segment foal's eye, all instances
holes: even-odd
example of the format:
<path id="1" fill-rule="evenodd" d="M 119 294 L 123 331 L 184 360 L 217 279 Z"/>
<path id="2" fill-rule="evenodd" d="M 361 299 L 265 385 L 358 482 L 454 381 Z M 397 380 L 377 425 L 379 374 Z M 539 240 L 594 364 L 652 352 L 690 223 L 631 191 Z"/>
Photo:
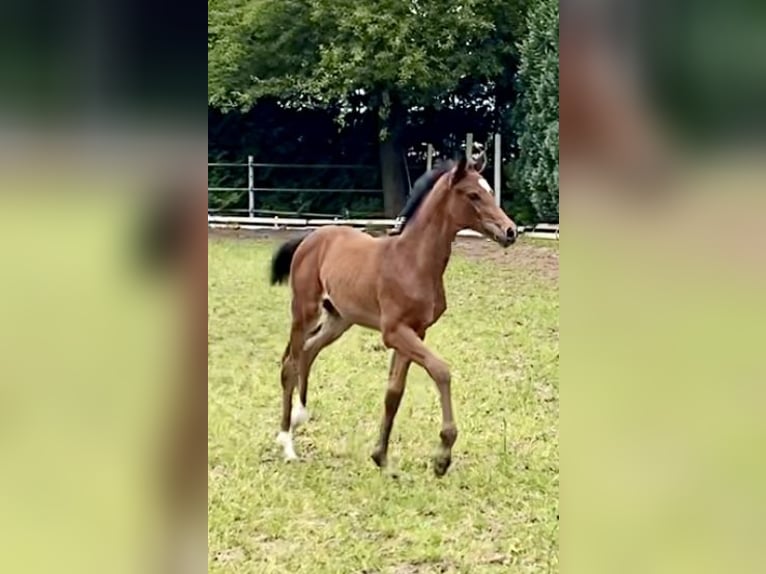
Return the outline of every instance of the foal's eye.
<path id="1" fill-rule="evenodd" d="M 481 198 L 480 197 L 479 193 L 475 192 L 469 192 L 467 195 L 468 199 L 472 201 L 477 201 Z"/>

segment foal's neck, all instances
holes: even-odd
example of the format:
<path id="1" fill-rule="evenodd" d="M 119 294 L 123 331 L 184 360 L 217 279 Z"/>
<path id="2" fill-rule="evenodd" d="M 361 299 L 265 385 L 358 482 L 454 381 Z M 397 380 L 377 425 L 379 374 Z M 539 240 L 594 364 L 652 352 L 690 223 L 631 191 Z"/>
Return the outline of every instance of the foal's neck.
<path id="1" fill-rule="evenodd" d="M 413 254 L 413 264 L 419 267 L 421 273 L 439 277 L 443 275 L 451 255 L 452 245 L 458 231 L 449 219 L 443 215 L 439 209 L 425 209 L 432 206 L 423 205 L 424 210 L 416 214 L 413 220 L 407 224 L 397 240 L 411 247 Z"/>

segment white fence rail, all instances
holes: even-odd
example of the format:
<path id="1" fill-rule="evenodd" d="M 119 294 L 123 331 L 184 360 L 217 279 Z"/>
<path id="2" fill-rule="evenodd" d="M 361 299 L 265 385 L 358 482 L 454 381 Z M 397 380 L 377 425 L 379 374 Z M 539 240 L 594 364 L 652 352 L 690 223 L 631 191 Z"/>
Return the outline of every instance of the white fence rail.
<path id="1" fill-rule="evenodd" d="M 208 214 L 208 228 L 217 228 L 263 230 L 274 230 L 315 229 L 328 225 L 344 225 L 354 227 L 369 228 L 390 229 L 394 227 L 395 219 L 341 219 L 337 218 L 329 219 L 289 217 L 255 217 L 221 216 Z M 555 224 L 539 224 L 535 226 L 519 226 L 518 232 L 528 237 L 559 240 L 559 226 Z M 466 237 L 482 237 L 479 233 L 469 230 L 464 230 L 457 234 Z"/>

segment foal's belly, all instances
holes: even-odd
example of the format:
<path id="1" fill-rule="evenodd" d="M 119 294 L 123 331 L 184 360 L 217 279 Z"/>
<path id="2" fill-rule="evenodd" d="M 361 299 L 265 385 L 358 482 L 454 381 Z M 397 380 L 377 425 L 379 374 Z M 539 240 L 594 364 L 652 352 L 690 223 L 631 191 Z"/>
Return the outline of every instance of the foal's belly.
<path id="1" fill-rule="evenodd" d="M 374 329 L 379 329 L 380 319 L 380 312 L 375 294 L 375 285 L 370 286 L 360 284 L 351 277 L 335 275 L 329 277 L 323 282 L 324 294 L 341 317 L 348 322 Z"/>
<path id="2" fill-rule="evenodd" d="M 374 330 L 380 331 L 380 321 L 379 316 L 374 316 L 371 314 L 355 312 L 355 310 L 350 310 L 344 314 L 341 310 L 341 316 L 351 323 Z"/>

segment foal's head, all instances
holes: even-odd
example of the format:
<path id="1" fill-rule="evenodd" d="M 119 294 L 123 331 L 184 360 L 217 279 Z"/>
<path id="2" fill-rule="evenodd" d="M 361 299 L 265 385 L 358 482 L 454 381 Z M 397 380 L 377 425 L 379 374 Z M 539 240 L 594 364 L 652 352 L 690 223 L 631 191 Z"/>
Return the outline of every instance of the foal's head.
<path id="1" fill-rule="evenodd" d="M 444 207 L 446 216 L 460 229 L 472 229 L 495 241 L 504 247 L 511 245 L 517 238 L 517 226 L 496 203 L 493 190 L 481 173 L 486 165 L 486 161 L 481 157 L 476 164 L 463 157 L 454 168 L 445 175 L 449 187 L 446 191 L 447 197 Z"/>

